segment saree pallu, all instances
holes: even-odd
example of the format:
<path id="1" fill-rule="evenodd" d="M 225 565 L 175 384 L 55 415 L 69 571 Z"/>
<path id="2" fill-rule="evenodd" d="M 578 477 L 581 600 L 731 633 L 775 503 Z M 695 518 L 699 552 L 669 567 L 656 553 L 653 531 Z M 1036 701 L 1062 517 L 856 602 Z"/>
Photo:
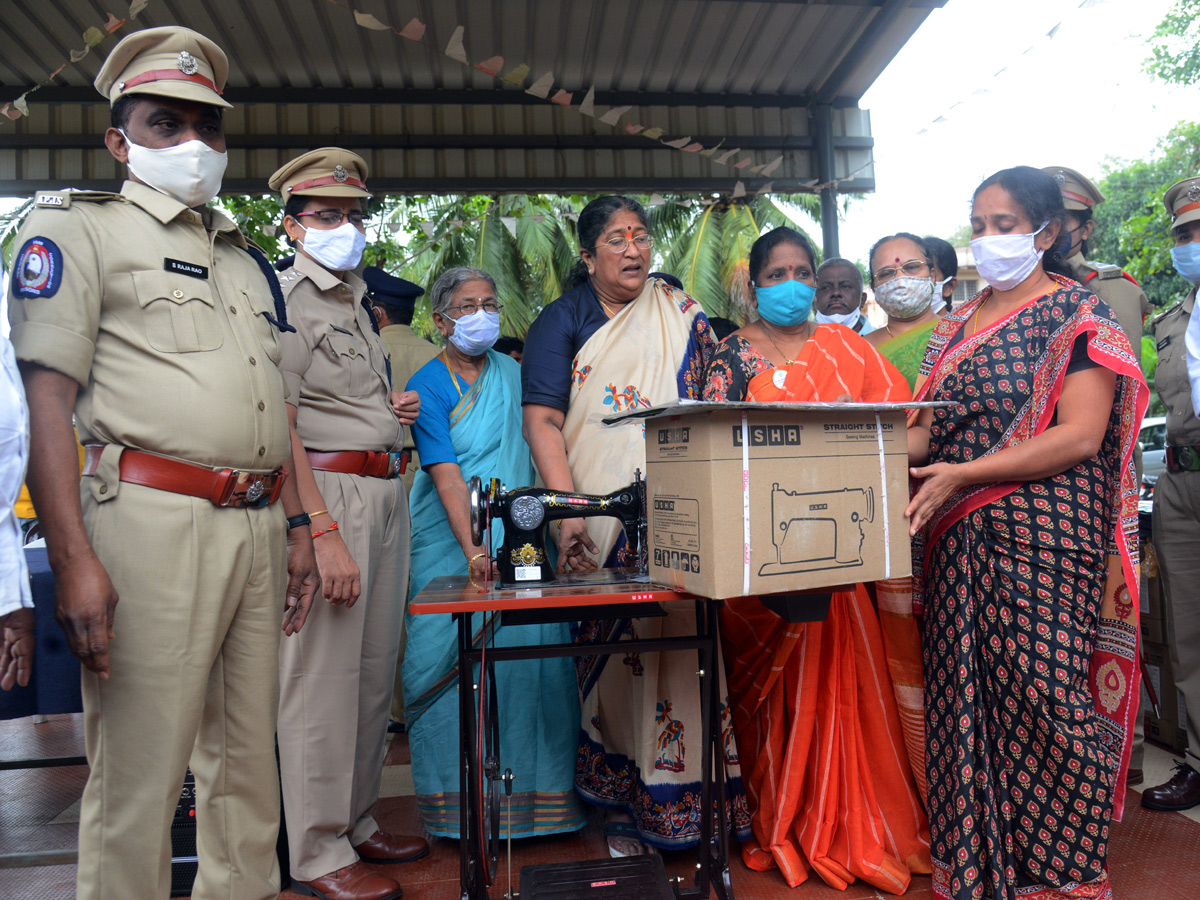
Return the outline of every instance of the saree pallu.
<path id="1" fill-rule="evenodd" d="M 694 846 L 700 835 L 700 779 L 701 707 L 693 652 L 632 654 L 582 657 L 577 664 L 583 711 L 576 775 L 577 791 L 588 801 L 630 813 L 643 841 L 663 848 Z M 712 340 L 699 305 L 689 296 L 653 278 L 636 301 L 625 306 L 587 341 L 575 358 L 570 403 L 563 430 L 575 489 L 589 493 L 607 493 L 631 482 L 636 467 L 645 472 L 644 423 L 639 420 L 609 427 L 599 420 L 615 412 L 699 396 L 700 381 Z M 584 642 L 694 634 L 694 615 L 691 606 L 669 607 L 665 617 L 581 622 L 577 640 Z M 728 815 L 740 834 L 748 833 L 748 816 L 726 699 L 721 708 L 722 745 L 715 758 L 725 764 Z M 600 550 L 598 563 L 605 566 L 634 564 L 624 556 L 625 539 L 615 518 L 589 518 L 588 531 Z M 725 699 L 723 665 L 718 690 Z"/>
<path id="2" fill-rule="evenodd" d="M 520 837 L 578 830 L 586 820 L 573 788 L 579 705 L 570 659 L 503 661 L 495 666 L 500 734 L 500 767 L 514 770 L 511 822 L 508 801 L 501 805 L 500 833 Z M 459 736 L 457 628 L 451 615 L 406 615 L 409 641 L 402 672 L 413 776 L 418 807 L 427 829 L 438 836 L 459 837 Z M 511 487 L 535 484 L 537 475 L 521 433 L 519 368 L 501 365 L 492 350 L 483 371 L 451 413 L 451 440 L 465 481 L 475 474 L 486 480 L 496 476 Z M 411 597 L 437 575 L 463 573 L 466 562 L 431 478 L 423 469 L 416 477 L 412 494 Z M 498 627 L 494 617 L 475 612 L 471 621 L 476 648 L 486 639 L 488 646 L 570 642 L 569 626 L 561 624 Z M 503 540 L 502 523 L 493 524 L 493 553 Z"/>
<path id="3" fill-rule="evenodd" d="M 814 869 L 827 884 L 843 890 L 858 878 L 885 892 L 902 894 L 914 873 L 929 873 L 928 825 L 922 807 L 923 729 L 919 640 L 906 577 L 876 583 L 877 610 L 865 586 L 834 593 L 824 622 L 788 623 L 752 597 L 727 601 L 721 616 L 738 744 L 749 768 L 744 776 L 752 812 L 753 839 L 743 843 L 742 854 L 746 866 L 761 871 L 778 867 L 790 887 L 800 885 Z M 828 401 L 844 395 L 857 402 L 900 402 L 911 398 L 903 378 L 861 339 L 848 340 L 842 328 L 818 326 L 793 365 L 762 371 L 750 380 L 747 401 Z"/>
<path id="4" fill-rule="evenodd" d="M 1084 337 L 1089 360 L 1118 374 L 1113 410 L 1099 454 L 1057 475 L 1030 482 L 972 485 L 950 499 L 928 525 L 924 648 L 934 897 L 964 900 L 985 897 L 1050 899 L 1111 896 L 1106 866 L 1109 820 L 1122 811 L 1132 718 L 1138 706 L 1137 631 L 1137 513 L 1132 454 L 1148 391 L 1133 353 L 1111 310 L 1083 287 L 1057 277 L 1058 288 L 954 346 L 949 342 L 990 294 L 990 289 L 938 324 L 927 352 L 918 399 L 951 401 L 954 406 L 934 411 L 929 460 L 965 463 L 1029 439 L 1050 427 L 1077 338 Z"/>
<path id="5" fill-rule="evenodd" d="M 925 350 L 937 322 L 935 321 L 903 333 L 889 340 L 878 347 L 879 352 L 895 366 L 906 379 L 911 389 L 914 387 L 925 355 Z"/>

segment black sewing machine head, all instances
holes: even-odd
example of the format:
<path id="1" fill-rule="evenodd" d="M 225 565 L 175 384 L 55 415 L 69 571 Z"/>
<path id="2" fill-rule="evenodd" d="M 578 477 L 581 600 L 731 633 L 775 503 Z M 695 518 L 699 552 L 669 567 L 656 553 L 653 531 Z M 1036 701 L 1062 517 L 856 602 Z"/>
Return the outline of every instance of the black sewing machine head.
<path id="1" fill-rule="evenodd" d="M 558 519 L 604 516 L 616 517 L 621 521 L 629 547 L 644 569 L 646 516 L 645 507 L 645 483 L 636 469 L 634 482 L 605 496 L 568 493 L 535 487 L 525 487 L 508 490 L 495 478 L 485 487 L 478 475 L 470 478 L 470 518 L 472 538 L 477 545 L 488 547 L 487 534 L 491 520 L 498 519 L 504 524 L 504 543 L 498 555 L 501 585 L 506 587 L 546 583 L 556 580 L 546 552 L 546 523 Z"/>

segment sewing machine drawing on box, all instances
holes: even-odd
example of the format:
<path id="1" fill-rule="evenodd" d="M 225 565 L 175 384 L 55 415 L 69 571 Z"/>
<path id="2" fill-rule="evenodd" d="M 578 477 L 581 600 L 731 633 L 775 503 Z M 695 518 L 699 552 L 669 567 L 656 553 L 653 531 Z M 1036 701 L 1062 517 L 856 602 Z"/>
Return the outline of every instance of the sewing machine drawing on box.
<path id="1" fill-rule="evenodd" d="M 490 524 L 495 518 L 504 524 L 504 542 L 497 556 L 501 587 L 524 586 L 549 583 L 556 580 L 546 552 L 546 524 L 554 520 L 600 516 L 615 517 L 621 521 L 630 548 L 636 555 L 641 573 L 646 573 L 646 486 L 638 469 L 631 484 L 604 496 L 560 492 L 538 487 L 523 487 L 509 490 L 496 479 L 491 479 L 486 489 L 479 476 L 473 476 L 469 481 L 471 538 L 480 546 L 491 547 Z"/>
<path id="2" fill-rule="evenodd" d="M 872 522 L 874 518 L 874 497 L 872 488 L 795 493 L 782 489 L 777 482 L 771 492 L 772 540 L 776 550 L 776 561 L 763 564 L 758 573 L 763 576 L 859 566 L 863 564 L 861 550 L 864 538 L 862 524 Z"/>

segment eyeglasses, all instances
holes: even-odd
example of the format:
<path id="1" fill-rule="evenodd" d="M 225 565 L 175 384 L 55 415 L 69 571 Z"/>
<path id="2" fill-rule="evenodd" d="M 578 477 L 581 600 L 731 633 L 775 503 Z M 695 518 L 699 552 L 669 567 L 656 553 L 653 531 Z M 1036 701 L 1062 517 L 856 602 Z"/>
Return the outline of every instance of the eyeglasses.
<path id="1" fill-rule="evenodd" d="M 873 276 L 876 283 L 880 283 L 891 280 L 899 274 L 909 277 L 915 277 L 931 273 L 929 263 L 919 260 L 911 260 L 898 267 L 888 267 L 875 271 Z"/>
<path id="2" fill-rule="evenodd" d="M 489 313 L 499 313 L 504 307 L 493 298 L 479 298 L 473 299 L 469 298 L 458 305 L 449 307 L 445 310 L 454 319 L 473 314 L 481 309 Z"/>
<path id="3" fill-rule="evenodd" d="M 612 252 L 619 254 L 625 252 L 631 243 L 640 251 L 648 250 L 653 244 L 653 238 L 648 234 L 642 234 L 635 237 L 631 235 L 626 235 L 625 237 L 613 238 L 602 243 Z"/>
<path id="4" fill-rule="evenodd" d="M 347 220 L 356 227 L 361 227 L 370 224 L 370 217 L 359 211 L 353 211 L 346 213 L 332 209 L 325 209 L 315 211 L 296 213 L 295 218 L 315 216 L 320 223 L 332 227 L 337 227 Z"/>

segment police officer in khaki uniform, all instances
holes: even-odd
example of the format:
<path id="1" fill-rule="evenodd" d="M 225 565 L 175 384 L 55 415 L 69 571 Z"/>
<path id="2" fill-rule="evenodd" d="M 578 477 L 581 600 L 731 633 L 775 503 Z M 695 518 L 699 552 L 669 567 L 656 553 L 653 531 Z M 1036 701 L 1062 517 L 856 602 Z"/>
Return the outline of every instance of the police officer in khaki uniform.
<path id="1" fill-rule="evenodd" d="M 285 325 L 282 300 L 274 301 L 269 265 L 226 217 L 204 206 L 219 190 L 225 163 L 222 90 L 228 69 L 226 57 L 212 41 L 181 27 L 162 27 L 133 33 L 113 48 L 94 84 L 113 105 L 105 146 L 130 172 L 119 194 L 41 192 L 20 237 L 9 299 L 13 341 L 30 401 L 32 445 L 29 479 L 56 579 L 57 617 L 80 660 L 89 773 L 80 814 L 77 896 L 86 900 L 166 897 L 170 880 L 169 826 L 189 761 L 196 780 L 199 867 L 193 898 L 275 900 L 280 887 L 275 852 L 279 813 L 274 743 L 280 616 L 287 634 L 300 629 L 317 583 L 313 552 L 291 468 L 278 328 Z M 71 412 L 88 453 L 80 480 Z"/>
<path id="2" fill-rule="evenodd" d="M 281 775 L 294 891 L 328 900 L 388 900 L 401 895 L 400 884 L 361 862 L 398 863 L 422 857 L 429 851 L 424 839 L 384 833 L 368 811 L 379 795 L 388 716 L 407 591 L 410 523 L 406 491 L 399 475 L 405 425 L 414 422 L 420 403 L 415 392 L 393 393 L 385 351 L 363 298 L 366 284 L 356 275 L 365 245 L 366 162 L 356 154 L 335 147 L 309 151 L 276 171 L 269 184 L 285 198 L 284 230 L 298 251 L 293 265 L 279 274 L 294 332 L 282 338 L 282 361 L 299 494 L 309 515 L 326 602 L 314 604 L 308 630 L 280 647 L 279 743 Z"/>
<path id="3" fill-rule="evenodd" d="M 1118 266 L 1085 260 L 1086 242 L 1094 232 L 1095 224 L 1092 218 L 1097 205 L 1106 199 L 1091 181 L 1075 170 L 1066 167 L 1050 166 L 1042 169 L 1054 178 L 1062 193 L 1066 214 L 1063 245 L 1070 239 L 1069 249 L 1061 255 L 1077 274 L 1077 279 L 1112 308 L 1136 355 L 1140 358 L 1144 319 L 1150 309 L 1149 301 L 1138 283 Z"/>
<path id="4" fill-rule="evenodd" d="M 393 385 L 405 386 L 416 371 L 438 354 L 439 348 L 416 334 L 411 327 L 416 301 L 425 291 L 418 285 L 390 274 L 377 267 L 366 267 L 361 275 L 366 285 L 365 299 L 374 314 L 380 337 L 388 354 Z M 390 719 L 397 724 L 393 730 L 402 730 L 405 719 L 401 672 L 404 655 L 404 642 L 398 654 L 391 707 Z M 411 430 L 406 435 L 404 446 L 410 457 L 403 479 L 407 493 L 411 491 L 419 461 Z"/>
<path id="5" fill-rule="evenodd" d="M 1196 403 L 1200 385 L 1200 322 L 1192 319 L 1200 276 L 1200 174 L 1171 186 L 1163 200 L 1172 217 L 1173 259 L 1177 271 L 1193 286 L 1182 302 L 1156 317 L 1152 325 L 1158 356 L 1155 387 L 1166 408 L 1167 468 L 1157 482 L 1154 495 L 1153 530 L 1165 595 L 1165 622 L 1176 684 L 1187 706 L 1187 756 L 1167 783 L 1144 790 L 1141 801 L 1149 809 L 1184 810 L 1200 804 L 1200 679 L 1200 459 L 1200 424 Z"/>

